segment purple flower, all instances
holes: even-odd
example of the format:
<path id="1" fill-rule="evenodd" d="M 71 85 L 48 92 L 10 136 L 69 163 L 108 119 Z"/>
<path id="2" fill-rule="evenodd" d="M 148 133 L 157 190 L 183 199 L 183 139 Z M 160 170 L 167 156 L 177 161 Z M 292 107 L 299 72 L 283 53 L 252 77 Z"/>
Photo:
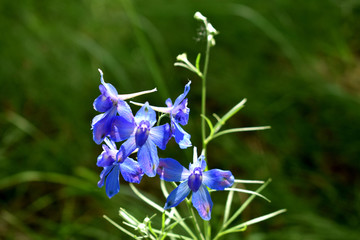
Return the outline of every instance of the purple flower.
<path id="1" fill-rule="evenodd" d="M 140 167 L 138 163 L 132 159 L 128 157 L 124 159 L 116 160 L 116 156 L 118 151 L 116 148 L 115 143 L 107 138 L 105 138 L 105 144 L 102 145 L 103 151 L 98 157 L 97 162 L 97 166 L 104 168 L 100 175 L 100 180 L 98 183 L 98 187 L 102 188 L 106 180 L 106 194 L 108 195 L 109 199 L 119 192 L 120 188 L 119 181 L 119 174 L 121 173 L 125 181 L 133 183 L 140 183 L 141 179 L 144 174 Z"/>
<path id="2" fill-rule="evenodd" d="M 158 126 L 154 126 L 156 122 L 156 112 L 151 108 L 147 102 L 146 102 L 137 113 L 133 119 L 121 118 L 117 118 L 116 123 L 122 127 L 118 129 L 119 137 L 123 139 L 128 138 L 121 146 L 117 155 L 117 159 L 123 159 L 129 156 L 133 152 L 138 148 L 137 159 L 143 172 L 150 177 L 154 177 L 156 174 L 156 170 L 159 164 L 159 158 L 157 152 L 157 147 L 164 150 L 168 141 L 170 138 L 170 127 L 168 123 Z"/>
<path id="3" fill-rule="evenodd" d="M 173 104 L 169 97 L 165 102 L 168 107 L 159 107 L 151 106 L 154 110 L 159 112 L 166 113 L 170 115 L 171 123 L 171 136 L 175 138 L 175 140 L 179 145 L 182 150 L 192 145 L 190 139 L 191 135 L 184 131 L 180 125 L 186 125 L 188 122 L 190 109 L 187 106 L 188 102 L 188 98 L 185 98 L 190 90 L 190 86 L 191 82 L 190 80 L 185 86 L 184 93 L 180 94 Z M 132 102 L 133 104 L 143 106 L 140 103 Z"/>
<path id="4" fill-rule="evenodd" d="M 194 148 L 194 163 L 189 165 L 189 170 L 184 167 L 176 160 L 169 158 L 161 158 L 157 172 L 162 180 L 173 182 L 178 182 L 182 181 L 168 196 L 164 209 L 175 207 L 187 197 L 191 191 L 193 192 L 192 197 L 192 204 L 197 210 L 200 216 L 205 220 L 211 220 L 211 212 L 213 204 L 209 193 L 207 187 L 216 190 L 223 190 L 233 185 L 234 181 L 234 178 L 231 172 L 218 169 L 213 169 L 208 171 L 204 171 L 206 167 L 206 163 L 202 154 L 198 159 L 195 146 Z"/>
<path id="5" fill-rule="evenodd" d="M 113 85 L 109 83 L 105 83 L 102 71 L 98 69 L 100 73 L 101 79 L 101 84 L 99 85 L 99 89 L 101 93 L 100 96 L 95 99 L 93 106 L 95 110 L 102 113 L 93 118 L 91 126 L 93 131 L 93 139 L 95 143 L 99 144 L 103 141 L 105 137 L 109 136 L 111 140 L 117 142 L 123 140 L 118 138 L 117 129 L 122 126 L 115 125 L 116 119 L 120 116 L 127 119 L 131 119 L 132 115 L 131 109 L 128 105 L 124 100 L 144 94 L 156 91 L 156 89 L 130 94 L 118 95 L 117 91 Z"/>
<path id="6" fill-rule="evenodd" d="M 192 145 L 190 140 L 191 136 L 181 128 L 180 124 L 184 126 L 188 123 L 190 109 L 187 106 L 188 102 L 188 98 L 185 98 L 189 91 L 190 91 L 190 87 L 191 81 L 189 81 L 189 83 L 185 85 L 184 92 L 175 100 L 174 105 L 169 97 L 165 102 L 167 106 L 168 106 L 171 120 L 172 135 L 175 139 L 175 140 L 179 145 L 181 149 L 184 149 L 191 146 Z"/>

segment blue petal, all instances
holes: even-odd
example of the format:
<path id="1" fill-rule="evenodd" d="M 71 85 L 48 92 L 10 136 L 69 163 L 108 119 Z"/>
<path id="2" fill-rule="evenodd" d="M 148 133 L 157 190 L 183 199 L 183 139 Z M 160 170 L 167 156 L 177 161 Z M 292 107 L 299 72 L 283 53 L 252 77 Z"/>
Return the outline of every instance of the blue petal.
<path id="1" fill-rule="evenodd" d="M 110 134 L 111 139 L 116 142 L 122 141 L 128 139 L 134 131 L 135 125 L 134 121 L 129 121 L 125 118 L 121 116 L 117 116 L 115 117 L 114 117 Z"/>
<path id="2" fill-rule="evenodd" d="M 113 105 L 113 103 L 110 98 L 102 94 L 94 100 L 93 106 L 96 111 L 101 112 L 105 112 L 110 109 Z M 100 86 L 102 86 L 101 84 Z"/>
<path id="3" fill-rule="evenodd" d="M 118 93 L 116 89 L 112 84 L 108 83 L 106 83 L 104 82 L 103 84 L 106 89 L 106 95 L 110 97 L 113 101 L 114 100 L 118 99 Z"/>
<path id="4" fill-rule="evenodd" d="M 171 182 L 177 182 L 182 181 L 188 178 L 190 174 L 191 173 L 176 160 L 171 158 L 160 158 L 159 165 L 157 171 L 157 173 L 160 177 L 160 179 Z"/>
<path id="5" fill-rule="evenodd" d="M 201 168 L 202 171 L 204 171 L 206 167 L 207 164 L 206 163 L 204 155 L 200 155 L 194 162 L 195 163 L 190 163 L 189 165 L 189 169 L 191 172 L 194 171 L 195 168 Z"/>
<path id="6" fill-rule="evenodd" d="M 166 203 L 164 207 L 165 210 L 170 208 L 175 207 L 180 203 L 187 197 L 191 190 L 190 189 L 188 186 L 187 181 L 184 181 L 176 188 L 170 193 L 167 199 Z"/>
<path id="7" fill-rule="evenodd" d="M 188 185 L 190 189 L 194 192 L 197 192 L 200 187 L 202 184 L 202 172 L 200 168 L 196 168 L 191 174 L 188 179 Z"/>
<path id="8" fill-rule="evenodd" d="M 100 174 L 100 180 L 99 180 L 97 185 L 98 185 L 99 188 L 103 187 L 105 180 L 110 171 L 112 170 L 113 166 L 107 166 L 109 167 L 104 167 L 104 168 Z"/>
<path id="9" fill-rule="evenodd" d="M 106 167 L 111 165 L 115 162 L 114 153 L 116 157 L 116 154 L 117 150 L 113 150 L 109 149 L 109 147 L 105 145 L 103 145 L 103 149 L 104 151 L 98 156 L 97 161 L 97 166 L 100 167 Z"/>
<path id="10" fill-rule="evenodd" d="M 173 109 L 171 113 L 176 122 L 181 124 L 182 125 L 186 125 L 188 122 L 190 110 L 187 106 L 188 102 L 188 99 L 184 99 L 178 106 Z"/>
<path id="11" fill-rule="evenodd" d="M 137 162 L 130 158 L 126 158 L 120 165 L 120 170 L 123 177 L 125 181 L 133 183 L 140 183 L 141 180 L 144 174 L 139 165 L 138 162 Z"/>
<path id="12" fill-rule="evenodd" d="M 181 103 L 181 102 L 186 96 L 190 90 L 190 86 L 191 82 L 190 80 L 187 85 L 186 83 L 184 90 L 184 93 L 183 93 L 176 99 L 174 103 L 174 107 L 175 107 Z"/>
<path id="13" fill-rule="evenodd" d="M 118 152 L 116 157 L 117 161 L 122 162 L 136 149 L 135 137 L 133 134 L 131 137 L 122 144 Z"/>
<path id="14" fill-rule="evenodd" d="M 185 149 L 191 146 L 192 145 L 190 140 L 191 136 L 191 135 L 186 132 L 181 128 L 179 124 L 174 121 L 172 121 L 174 128 L 173 136 L 175 137 L 175 140 L 178 144 L 181 149 Z"/>
<path id="15" fill-rule="evenodd" d="M 172 101 L 169 97 L 165 102 L 165 103 L 167 106 L 168 107 L 172 107 Z"/>
<path id="16" fill-rule="evenodd" d="M 95 116 L 92 120 L 91 125 L 91 129 L 93 129 L 94 125 L 103 118 L 105 114 L 103 113 L 104 114 L 99 114 Z"/>
<path id="17" fill-rule="evenodd" d="M 114 86 L 108 83 L 105 83 L 103 76 L 103 74 L 101 70 L 99 69 L 101 79 L 100 77 L 101 84 L 104 86 L 105 89 L 100 88 L 100 92 L 101 90 L 102 94 L 104 94 L 108 96 L 113 99 L 116 99 L 118 94 L 118 93 Z"/>
<path id="18" fill-rule="evenodd" d="M 160 126 L 158 126 L 151 128 L 149 137 L 160 149 L 165 150 L 167 144 L 171 136 L 171 134 L 170 127 L 168 123 L 165 124 Z"/>
<path id="19" fill-rule="evenodd" d="M 140 122 L 144 120 L 149 122 L 151 127 L 156 123 L 156 114 L 154 110 L 149 106 L 148 102 L 147 101 L 140 109 L 136 114 L 135 116 L 135 120 L 136 124 L 140 125 Z"/>
<path id="20" fill-rule="evenodd" d="M 112 125 L 112 122 L 116 114 L 115 108 L 112 108 L 106 112 L 101 119 L 96 121 L 96 122 L 93 126 L 93 139 L 95 143 L 99 144 L 103 141 L 106 136 L 110 134 Z M 97 118 L 99 117 L 94 117 Z"/>
<path id="21" fill-rule="evenodd" d="M 148 138 L 150 133 L 151 127 L 150 128 L 150 123 L 147 121 L 144 120 L 140 122 L 140 123 L 136 128 L 135 135 L 135 139 L 137 147 L 140 147 L 144 145 Z"/>
<path id="22" fill-rule="evenodd" d="M 139 147 L 138 156 L 138 161 L 142 169 L 146 175 L 150 177 L 154 177 L 156 175 L 156 171 L 158 167 L 159 163 L 159 158 L 157 153 L 157 149 L 154 143 L 150 140 L 145 143 L 140 149 Z"/>
<path id="23" fill-rule="evenodd" d="M 131 122 L 135 121 L 134 120 L 134 117 L 131 110 L 130 106 L 124 101 L 122 100 L 117 100 L 117 111 L 119 115 L 119 116 L 123 117 L 126 121 Z"/>
<path id="24" fill-rule="evenodd" d="M 192 199 L 193 206 L 196 208 L 201 218 L 208 221 L 209 220 L 211 219 L 211 212 L 213 204 L 209 193 L 205 185 L 201 185 L 198 191 L 197 192 L 193 192 Z"/>
<path id="25" fill-rule="evenodd" d="M 203 173 L 203 183 L 207 186 L 212 189 L 219 190 L 224 190 L 224 189 L 232 186 L 234 182 L 234 177 L 230 171 L 226 171 L 218 169 L 213 169 Z"/>
<path id="26" fill-rule="evenodd" d="M 119 192 L 120 188 L 119 179 L 119 175 L 120 171 L 119 168 L 119 164 L 114 164 L 111 171 L 108 175 L 106 179 L 106 193 L 110 199 L 112 197 Z"/>

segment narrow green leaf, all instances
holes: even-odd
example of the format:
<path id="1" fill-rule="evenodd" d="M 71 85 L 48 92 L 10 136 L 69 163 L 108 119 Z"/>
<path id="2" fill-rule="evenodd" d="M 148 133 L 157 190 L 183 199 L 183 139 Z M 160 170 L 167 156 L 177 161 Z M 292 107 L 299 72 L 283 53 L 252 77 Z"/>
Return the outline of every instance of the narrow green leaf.
<path id="1" fill-rule="evenodd" d="M 196 67 L 199 72 L 201 72 L 200 67 L 200 62 L 201 54 L 200 52 L 197 56 L 196 61 Z"/>
<path id="2" fill-rule="evenodd" d="M 137 225 L 141 223 L 135 218 L 135 217 L 128 213 L 125 209 L 121 208 L 120 207 L 119 214 L 123 219 L 131 224 L 136 226 Z"/>
<path id="3" fill-rule="evenodd" d="M 161 212 L 162 212 L 166 211 L 160 206 L 148 198 L 146 197 L 137 190 L 135 186 L 131 183 L 129 183 L 130 188 L 131 188 L 136 195 L 146 203 L 156 209 Z"/>
<path id="4" fill-rule="evenodd" d="M 217 133 L 213 135 L 212 139 L 213 139 L 222 135 L 230 133 L 239 132 L 256 131 L 262 130 L 266 130 L 272 128 L 269 126 L 262 126 L 258 127 L 250 127 L 236 128 L 225 130 Z"/>
<path id="5" fill-rule="evenodd" d="M 242 189 L 236 188 L 226 188 L 223 190 L 230 191 L 234 191 L 239 192 L 246 193 L 258 196 L 266 200 L 266 201 L 271 202 L 269 199 L 262 195 L 256 192 L 249 190 Z"/>
<path id="6" fill-rule="evenodd" d="M 148 228 L 152 235 L 153 234 L 157 240 L 158 236 L 153 230 L 151 225 L 151 221 L 149 221 L 148 224 Z"/>
<path id="7" fill-rule="evenodd" d="M 223 223 L 225 223 L 228 219 L 230 212 L 233 198 L 234 192 L 235 191 L 229 191 L 226 203 L 224 212 L 224 216 Z M 236 187 L 236 181 L 233 186 L 234 187 Z"/>
<path id="8" fill-rule="evenodd" d="M 215 126 L 214 129 L 215 133 L 224 125 L 226 121 L 239 111 L 239 110 L 243 108 L 245 103 L 246 103 L 247 99 L 244 99 L 236 105 L 225 114 Z"/>
<path id="9" fill-rule="evenodd" d="M 286 209 L 283 209 L 276 211 L 272 213 L 247 221 L 241 224 L 235 226 L 223 232 L 225 234 L 232 232 L 235 230 L 241 229 L 250 225 L 263 221 L 276 216 L 287 211 Z"/>
<path id="10" fill-rule="evenodd" d="M 246 208 L 253 200 L 257 195 L 253 195 L 249 197 L 241 206 L 231 217 L 225 224 L 224 222 L 222 229 L 226 229 L 228 225 L 232 223 Z M 271 179 L 268 180 L 255 191 L 258 193 L 260 193 L 271 181 Z"/>
<path id="11" fill-rule="evenodd" d="M 201 117 L 205 119 L 209 127 L 210 131 L 210 136 L 212 136 L 214 132 L 214 128 L 212 123 L 209 118 L 208 119 L 205 115 L 201 114 Z"/>
<path id="12" fill-rule="evenodd" d="M 257 180 L 249 180 L 235 179 L 234 182 L 237 183 L 243 183 L 247 184 L 245 183 L 252 184 L 263 184 L 264 182 L 265 181 Z"/>
<path id="13" fill-rule="evenodd" d="M 160 237 L 164 232 L 165 228 L 165 221 L 166 217 L 165 216 L 165 212 L 163 212 L 162 217 L 162 225 Z"/>
<path id="14" fill-rule="evenodd" d="M 134 234 L 130 232 L 124 228 L 119 225 L 111 219 L 105 215 L 103 215 L 104 218 L 113 225 L 120 230 L 131 237 L 135 239 L 137 239 L 137 235 Z"/>
<path id="15" fill-rule="evenodd" d="M 221 120 L 221 118 L 215 113 L 213 113 L 213 115 L 216 119 L 219 123 Z"/>

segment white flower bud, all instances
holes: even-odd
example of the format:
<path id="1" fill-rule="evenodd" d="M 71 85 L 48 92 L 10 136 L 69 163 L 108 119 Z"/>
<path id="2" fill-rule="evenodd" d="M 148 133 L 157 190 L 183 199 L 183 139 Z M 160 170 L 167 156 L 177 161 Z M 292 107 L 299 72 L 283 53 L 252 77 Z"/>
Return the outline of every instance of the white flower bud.
<path id="1" fill-rule="evenodd" d="M 185 53 L 178 55 L 176 58 L 177 61 L 187 62 L 188 61 L 187 56 L 187 54 Z"/>
<path id="2" fill-rule="evenodd" d="M 207 26 L 207 30 L 209 34 L 213 35 L 217 35 L 218 33 L 218 31 L 213 27 L 211 23 L 208 23 Z"/>
<path id="3" fill-rule="evenodd" d="M 197 20 L 204 21 L 205 22 L 207 20 L 205 16 L 204 16 L 199 12 L 198 11 L 194 14 L 194 18 Z"/>

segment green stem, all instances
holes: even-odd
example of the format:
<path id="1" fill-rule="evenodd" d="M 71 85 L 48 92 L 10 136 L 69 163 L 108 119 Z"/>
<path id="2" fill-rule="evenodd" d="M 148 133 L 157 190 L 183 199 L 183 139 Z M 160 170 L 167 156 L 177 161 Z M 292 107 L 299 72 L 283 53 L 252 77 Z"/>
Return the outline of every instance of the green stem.
<path id="1" fill-rule="evenodd" d="M 201 109 L 201 113 L 203 117 L 201 119 L 202 143 L 202 153 L 206 159 L 207 155 L 207 151 L 206 132 L 206 83 L 208 70 L 210 53 L 211 43 L 210 39 L 209 38 L 210 33 L 207 31 L 206 38 L 207 36 L 207 42 L 205 55 L 204 68 L 202 76 L 202 88 Z M 211 227 L 209 223 L 209 221 L 204 221 L 204 231 L 206 240 L 210 240 L 211 236 Z M 207 29 L 208 22 L 206 20 L 204 21 L 205 27 Z M 205 171 L 209 170 L 208 169 L 208 165 L 206 165 Z"/>
<path id="2" fill-rule="evenodd" d="M 199 235 L 200 239 L 205 240 L 205 239 L 202 233 L 199 225 L 197 221 L 196 216 L 192 207 L 191 200 L 187 199 L 186 198 L 186 203 L 189 211 L 192 216 L 193 223 L 196 228 L 197 231 Z"/>
<path id="3" fill-rule="evenodd" d="M 206 83 L 208 68 L 209 63 L 209 59 L 211 44 L 209 40 L 207 42 L 205 57 L 204 65 L 204 69 L 202 77 L 202 89 L 201 108 L 201 114 L 204 116 L 206 116 Z M 201 121 L 202 138 L 202 142 L 204 154 L 205 158 L 206 156 L 206 145 L 207 145 L 205 141 L 206 139 L 206 133 L 205 118 L 202 118 Z"/>

